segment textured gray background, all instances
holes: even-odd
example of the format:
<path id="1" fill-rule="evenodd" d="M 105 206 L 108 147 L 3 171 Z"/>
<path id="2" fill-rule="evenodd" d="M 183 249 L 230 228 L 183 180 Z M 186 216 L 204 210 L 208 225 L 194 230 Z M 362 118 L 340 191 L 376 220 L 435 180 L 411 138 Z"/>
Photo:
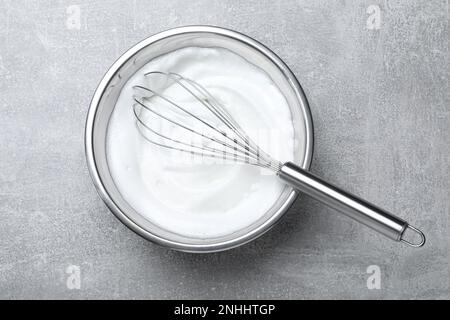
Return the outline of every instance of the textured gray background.
<path id="1" fill-rule="evenodd" d="M 450 298 L 450 241 L 449 233 L 450 141 L 448 1 L 189 1 L 22 1 L 0 0 L 0 298 L 381 298 Z M 86 167 L 83 146 L 84 121 L 91 96 L 103 74 L 121 53 L 140 40 L 159 31 L 186 24 L 212 24 L 234 29 L 254 37 L 272 48 L 292 69 L 303 86 L 310 102 L 315 125 L 316 142 L 312 170 L 331 181 L 400 215 L 426 231 L 429 240 L 425 248 L 415 250 L 383 238 L 310 199 L 302 198 L 275 228 L 263 237 L 245 246 L 225 253 L 197 255 L 169 251 L 145 241 L 122 225 L 107 209 L 95 192 Z M 81 290 L 68 290 L 66 267 L 77 264 L 81 269 Z M 381 7 L 380 30 L 368 30 L 366 9 L 371 3 Z M 381 269 L 381 290 L 367 290 L 368 265 L 378 265 Z M 80 5 L 80 30 L 67 27 L 69 5 Z"/>

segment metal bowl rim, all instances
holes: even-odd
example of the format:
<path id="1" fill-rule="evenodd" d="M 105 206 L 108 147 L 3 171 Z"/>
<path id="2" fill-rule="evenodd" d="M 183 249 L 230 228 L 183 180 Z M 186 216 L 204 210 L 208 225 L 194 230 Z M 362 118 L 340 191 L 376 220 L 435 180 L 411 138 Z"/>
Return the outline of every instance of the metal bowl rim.
<path id="1" fill-rule="evenodd" d="M 132 47 L 116 60 L 103 77 L 96 89 L 90 104 L 86 120 L 85 133 L 85 147 L 86 159 L 89 172 L 98 193 L 107 206 L 119 220 L 136 233 L 148 240 L 175 250 L 198 253 L 223 251 L 240 246 L 253 240 L 262 235 L 274 226 L 289 208 L 297 197 L 298 192 L 294 190 L 290 193 L 287 199 L 270 218 L 258 227 L 239 237 L 225 241 L 208 244 L 188 244 L 167 239 L 150 232 L 137 224 L 124 213 L 115 203 L 102 181 L 97 169 L 94 153 L 93 135 L 95 118 L 98 105 L 110 81 L 125 62 L 142 49 L 156 42 L 176 35 L 194 33 L 211 33 L 230 38 L 242 42 L 263 54 L 278 67 L 294 90 L 303 107 L 302 113 L 305 120 L 305 128 L 306 138 L 304 162 L 300 165 L 305 169 L 310 169 L 313 151 L 313 122 L 308 102 L 301 86 L 295 76 L 289 68 L 274 52 L 258 41 L 248 36 L 238 32 L 220 27 L 203 25 L 194 25 L 170 29 L 151 36 L 141 41 Z"/>

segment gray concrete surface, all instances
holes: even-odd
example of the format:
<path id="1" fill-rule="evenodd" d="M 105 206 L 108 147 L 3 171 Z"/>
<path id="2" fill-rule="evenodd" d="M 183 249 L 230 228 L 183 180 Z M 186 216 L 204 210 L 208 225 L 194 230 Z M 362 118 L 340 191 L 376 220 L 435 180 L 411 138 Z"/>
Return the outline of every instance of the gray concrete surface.
<path id="1" fill-rule="evenodd" d="M 77 298 L 326 298 L 383 299 L 450 298 L 449 188 L 450 184 L 449 28 L 448 1 L 206 1 L 23 1 L 1 0 L 0 10 L 0 298 Z M 188 24 L 211 24 L 235 29 L 262 41 L 282 57 L 298 77 L 310 102 L 314 119 L 316 143 L 312 171 L 343 187 L 396 213 L 425 230 L 429 240 L 425 248 L 415 250 L 383 238 L 310 199 L 301 198 L 278 226 L 263 237 L 241 248 L 219 254 L 195 255 L 170 251 L 145 241 L 122 225 L 107 209 L 95 192 L 86 168 L 83 145 L 84 121 L 91 96 L 103 74 L 119 55 L 141 39 L 165 29 Z M 381 289 L 367 289 L 367 268 L 373 264 L 380 268 Z M 75 274 L 71 266 L 78 266 L 80 271 L 80 289 L 76 289 Z"/>

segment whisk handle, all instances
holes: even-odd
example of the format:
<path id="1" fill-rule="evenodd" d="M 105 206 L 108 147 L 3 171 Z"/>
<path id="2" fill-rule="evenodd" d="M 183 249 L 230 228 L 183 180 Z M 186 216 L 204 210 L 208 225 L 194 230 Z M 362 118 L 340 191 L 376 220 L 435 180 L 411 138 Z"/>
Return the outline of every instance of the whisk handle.
<path id="1" fill-rule="evenodd" d="M 372 204 L 325 181 L 309 172 L 290 162 L 286 162 L 277 173 L 280 178 L 298 190 L 313 197 L 327 205 L 363 224 L 396 241 L 401 241 L 413 247 L 420 247 L 424 245 L 425 241 L 425 236 L 421 231 L 411 226 L 405 221 L 382 209 Z M 404 234 L 408 228 L 420 236 L 420 242 L 411 242 L 403 238 Z"/>

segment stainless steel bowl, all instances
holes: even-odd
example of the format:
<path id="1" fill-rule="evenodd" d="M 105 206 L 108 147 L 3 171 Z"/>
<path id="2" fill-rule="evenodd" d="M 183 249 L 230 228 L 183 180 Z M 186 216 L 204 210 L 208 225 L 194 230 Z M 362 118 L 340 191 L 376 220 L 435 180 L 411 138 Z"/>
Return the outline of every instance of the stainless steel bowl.
<path id="1" fill-rule="evenodd" d="M 147 38 L 131 48 L 116 61 L 104 76 L 94 94 L 87 116 L 85 135 L 85 148 L 88 167 L 95 186 L 99 194 L 108 207 L 124 224 L 144 238 L 173 249 L 190 252 L 208 252 L 221 251 L 242 245 L 258 237 L 270 229 L 288 209 L 297 196 L 297 192 L 287 186 L 275 204 L 256 222 L 244 229 L 225 236 L 204 239 L 187 237 L 166 230 L 154 224 L 135 211 L 120 194 L 110 174 L 106 154 L 106 134 L 110 117 L 122 88 L 129 78 L 145 64 L 156 57 L 184 47 L 220 47 L 225 48 L 243 57 L 263 70 L 269 75 L 287 99 L 292 114 L 296 137 L 304 140 L 298 140 L 295 146 L 297 155 L 294 162 L 305 169 L 309 169 L 313 150 L 313 127 L 308 103 L 301 87 L 294 75 L 283 61 L 269 49 L 254 39 L 237 32 L 217 27 L 205 26 L 188 26 L 169 30 Z"/>

